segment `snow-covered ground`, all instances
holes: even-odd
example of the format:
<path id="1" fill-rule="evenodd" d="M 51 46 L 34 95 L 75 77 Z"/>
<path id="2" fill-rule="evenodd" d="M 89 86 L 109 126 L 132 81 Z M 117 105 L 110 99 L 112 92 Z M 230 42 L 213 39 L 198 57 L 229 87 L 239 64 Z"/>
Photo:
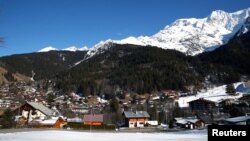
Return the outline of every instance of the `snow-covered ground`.
<path id="1" fill-rule="evenodd" d="M 87 132 L 67 131 L 61 131 L 53 130 L 51 131 L 35 131 L 27 132 L 5 133 L 0 133 L 0 141 L 165 141 L 169 140 L 174 141 L 206 141 L 207 139 L 207 131 L 205 130 L 199 130 L 185 131 L 175 132 L 153 133 L 133 133 L 103 132 L 99 132 L 95 133 L 91 132 Z"/>
<path id="2" fill-rule="evenodd" d="M 230 99 L 235 100 L 243 96 L 239 93 L 238 95 L 229 95 L 227 94 L 225 88 L 226 90 L 226 85 L 221 85 L 223 86 L 220 86 L 208 89 L 209 90 L 202 90 L 202 91 L 197 93 L 197 95 L 182 97 L 181 96 L 178 100 L 178 103 L 180 107 L 189 107 L 188 102 L 198 99 L 202 98 L 208 100 L 213 101 L 217 103 L 221 101 L 226 99 Z M 243 82 L 239 82 L 234 84 L 235 88 L 237 88 Z"/>

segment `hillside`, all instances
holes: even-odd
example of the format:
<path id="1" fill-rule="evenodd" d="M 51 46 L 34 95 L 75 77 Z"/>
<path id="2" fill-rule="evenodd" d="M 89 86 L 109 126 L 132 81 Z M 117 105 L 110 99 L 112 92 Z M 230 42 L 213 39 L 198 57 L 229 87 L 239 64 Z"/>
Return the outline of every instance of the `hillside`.
<path id="1" fill-rule="evenodd" d="M 74 91 L 86 94 L 96 94 L 100 95 L 108 93 L 113 93 L 120 90 L 130 91 L 140 93 L 147 93 L 165 89 L 182 90 L 186 91 L 186 86 L 195 85 L 197 89 L 202 86 L 202 84 L 207 76 L 214 76 L 212 81 L 219 83 L 229 83 L 240 79 L 235 71 L 227 67 L 201 62 L 198 57 L 187 56 L 180 52 L 172 50 L 166 50 L 149 46 L 145 47 L 134 45 L 125 45 L 113 44 L 112 48 L 110 48 L 103 53 L 84 61 L 73 68 L 63 73 L 57 77 L 57 88 L 66 91 Z"/>
<path id="2" fill-rule="evenodd" d="M 222 65 L 229 67 L 233 69 L 242 74 L 249 75 L 250 75 L 250 63 L 249 59 L 250 53 L 250 25 L 249 27 L 250 22 L 250 18 L 249 17 L 247 22 L 246 20 L 246 24 L 241 28 L 243 29 L 244 27 L 244 30 L 239 30 L 239 32 L 230 40 L 228 44 L 224 45 L 212 52 L 210 52 L 204 53 L 198 56 L 200 59 L 206 63 L 210 63 Z M 249 26 L 244 26 L 247 25 Z"/>
<path id="3" fill-rule="evenodd" d="M 107 46 L 96 48 L 99 53 L 92 55 L 93 52 L 88 51 L 86 57 L 75 67 L 59 75 L 56 80 L 57 88 L 64 91 L 74 91 L 85 94 L 95 94 L 102 95 L 108 93 L 114 93 L 121 90 L 142 93 L 147 93 L 160 90 L 169 89 L 186 91 L 188 86 L 196 86 L 192 91 L 196 91 L 210 83 L 217 85 L 227 84 L 239 81 L 242 75 L 250 76 L 250 63 L 248 59 L 250 55 L 250 34 L 249 17 L 239 30 L 228 43 L 210 52 L 206 52 L 196 56 L 188 56 L 180 52 L 172 50 L 166 50 L 150 46 L 142 46 L 127 44 L 119 44 L 111 43 Z M 104 41 L 100 46 L 105 45 Z"/>
<path id="4" fill-rule="evenodd" d="M 4 68 L 4 69 L 9 73 L 5 74 L 9 76 L 5 79 L 9 79 L 11 81 L 15 80 L 11 77 L 15 74 L 21 74 L 31 78 L 32 77 L 36 80 L 52 78 L 57 74 L 64 70 L 71 68 L 73 64 L 79 60 L 83 59 L 86 53 L 86 51 L 69 52 L 70 51 L 51 51 L 49 52 L 35 53 L 16 55 L 9 56 L 3 57 L 0 58 L 0 67 Z"/>

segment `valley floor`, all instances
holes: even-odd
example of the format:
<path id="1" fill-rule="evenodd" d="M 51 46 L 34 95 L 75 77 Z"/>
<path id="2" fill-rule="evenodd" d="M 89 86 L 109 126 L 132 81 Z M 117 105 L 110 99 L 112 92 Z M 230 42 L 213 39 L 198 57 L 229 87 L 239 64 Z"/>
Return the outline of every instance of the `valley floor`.
<path id="1" fill-rule="evenodd" d="M 165 140 L 178 141 L 184 140 L 187 141 L 206 141 L 207 139 L 207 130 L 193 130 L 176 132 L 172 132 L 150 133 L 130 133 L 108 132 L 82 132 L 78 131 L 52 130 L 48 130 L 44 131 L 29 131 L 6 133 L 1 132 L 0 135 L 0 141 L 53 141 L 57 140 L 64 141 L 80 141 L 84 140 L 89 141 L 126 141 L 130 140 L 137 141 L 167 141 Z"/>

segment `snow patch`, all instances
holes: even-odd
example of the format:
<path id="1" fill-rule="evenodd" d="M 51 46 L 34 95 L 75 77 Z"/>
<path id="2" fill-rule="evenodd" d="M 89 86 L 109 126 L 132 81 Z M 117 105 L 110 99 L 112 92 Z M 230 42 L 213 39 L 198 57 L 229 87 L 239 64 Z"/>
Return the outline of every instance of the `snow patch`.
<path id="1" fill-rule="evenodd" d="M 242 94 L 240 93 L 237 95 L 229 95 L 227 94 L 225 88 L 226 90 L 226 85 L 221 85 L 223 86 L 220 86 L 208 89 L 209 90 L 204 90 L 200 92 L 197 93 L 197 95 L 184 97 L 180 97 L 177 101 L 180 107 L 185 108 L 183 107 L 188 107 L 189 105 L 188 103 L 191 101 L 196 100 L 201 98 L 212 101 L 217 103 L 223 100 L 228 99 L 236 100 L 242 97 Z M 234 84 L 235 88 L 236 88 L 243 83 L 241 82 Z"/>
<path id="2" fill-rule="evenodd" d="M 64 49 L 61 50 L 74 52 L 79 51 L 86 51 L 90 49 L 86 46 L 85 46 L 81 48 L 77 48 L 76 46 L 72 46 Z"/>
<path id="3" fill-rule="evenodd" d="M 58 50 L 58 49 L 51 46 L 47 47 L 46 47 L 38 51 L 39 52 L 45 52 L 54 51 Z"/>

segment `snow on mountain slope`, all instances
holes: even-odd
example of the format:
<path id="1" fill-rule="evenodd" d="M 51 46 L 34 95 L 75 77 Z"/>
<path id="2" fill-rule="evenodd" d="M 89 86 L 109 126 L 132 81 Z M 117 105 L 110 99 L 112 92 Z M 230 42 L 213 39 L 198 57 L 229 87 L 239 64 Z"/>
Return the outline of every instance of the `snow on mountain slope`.
<path id="1" fill-rule="evenodd" d="M 95 55 L 97 55 L 103 53 L 103 52 L 111 47 L 112 47 L 113 44 L 117 42 L 112 41 L 114 40 L 109 39 L 105 41 L 102 41 L 97 44 L 93 47 L 89 49 L 84 59 L 79 61 L 74 64 L 74 66 L 75 66 L 88 59 Z"/>
<path id="2" fill-rule="evenodd" d="M 46 47 L 38 51 L 38 52 L 42 52 L 57 51 L 69 51 L 73 52 L 80 51 L 87 51 L 90 49 L 86 46 L 82 47 L 83 48 L 78 48 L 74 46 L 73 46 L 63 49 L 60 50 L 51 46 L 47 47 Z"/>
<path id="3" fill-rule="evenodd" d="M 38 51 L 39 52 L 45 52 L 54 51 L 58 50 L 58 49 L 51 46 L 47 47 L 46 47 Z"/>
<path id="4" fill-rule="evenodd" d="M 184 97 L 180 97 L 177 101 L 180 107 L 187 107 L 189 106 L 188 102 L 202 98 L 208 100 L 216 102 L 216 103 L 221 101 L 225 99 L 230 99 L 235 100 L 243 96 L 241 95 L 243 94 L 234 95 L 230 95 L 226 94 L 226 85 L 222 85 L 222 86 L 211 88 L 207 90 L 203 90 L 203 91 L 197 93 L 197 95 Z M 235 88 L 236 88 L 243 83 L 239 82 L 234 84 Z M 239 93 L 241 92 L 236 92 Z"/>
<path id="5" fill-rule="evenodd" d="M 226 43 L 241 29 L 243 34 L 247 32 L 248 28 L 244 28 L 243 26 L 246 20 L 250 15 L 250 8 L 249 8 L 232 13 L 228 13 L 224 11 L 220 10 L 213 11 L 209 16 L 202 19 L 191 18 L 187 19 L 179 19 L 174 22 L 170 25 L 168 25 L 162 30 L 155 34 L 151 36 L 143 36 L 135 37 L 131 36 L 127 38 L 120 40 L 113 40 L 109 39 L 105 41 L 100 42 L 91 48 L 82 47 L 82 48 L 70 47 L 62 50 L 74 51 L 79 50 L 88 50 L 87 54 L 84 59 L 74 64 L 76 65 L 90 58 L 95 55 L 102 53 L 106 50 L 111 47 L 115 44 L 132 44 L 144 46 L 150 45 L 165 49 L 171 49 L 179 51 L 184 53 L 188 55 L 196 55 L 203 52 L 207 51 L 211 51 L 220 46 Z M 43 49 L 38 52 L 44 52 L 50 49 Z"/>
<path id="6" fill-rule="evenodd" d="M 85 51 L 89 50 L 87 46 L 81 47 L 83 48 L 78 48 L 74 46 L 70 46 L 72 47 L 69 47 L 61 50 L 68 51 L 73 51 L 71 52 L 80 51 Z"/>
<path id="7" fill-rule="evenodd" d="M 125 44 L 127 43 L 131 44 L 148 45 L 160 47 L 164 49 L 174 49 L 185 53 L 189 55 L 195 55 L 204 52 L 204 51 L 213 49 L 219 46 L 228 42 L 230 38 L 234 36 L 235 34 L 241 27 L 249 16 L 250 14 L 250 8 L 232 13 L 228 13 L 221 10 L 213 11 L 208 17 L 201 19 L 192 18 L 188 19 L 181 19 L 177 20 L 169 26 L 166 26 L 164 29 L 152 36 L 141 36 L 137 38 L 130 37 L 117 42 L 120 43 Z"/>
<path id="8" fill-rule="evenodd" d="M 237 36 L 241 36 L 241 35 L 245 34 L 250 31 L 250 17 L 248 17 L 245 22 L 243 26 L 241 28 L 237 34 Z"/>
<path id="9" fill-rule="evenodd" d="M 188 19 L 179 19 L 170 25 L 166 26 L 165 28 L 154 35 L 150 36 L 145 36 L 133 37 L 133 36 L 120 40 L 110 40 L 102 41 L 89 50 L 88 55 L 86 58 L 87 59 L 94 55 L 102 52 L 113 44 L 132 44 L 145 46 L 147 45 L 159 47 L 165 49 L 170 49 L 177 50 L 184 53 L 188 55 L 196 55 L 205 51 L 211 51 L 219 46 L 224 44 L 228 42 L 230 38 L 232 38 L 236 33 L 242 26 L 246 20 L 250 15 L 250 8 L 242 10 L 232 13 L 228 13 L 221 10 L 213 11 L 208 17 L 201 19 L 192 18 Z"/>

